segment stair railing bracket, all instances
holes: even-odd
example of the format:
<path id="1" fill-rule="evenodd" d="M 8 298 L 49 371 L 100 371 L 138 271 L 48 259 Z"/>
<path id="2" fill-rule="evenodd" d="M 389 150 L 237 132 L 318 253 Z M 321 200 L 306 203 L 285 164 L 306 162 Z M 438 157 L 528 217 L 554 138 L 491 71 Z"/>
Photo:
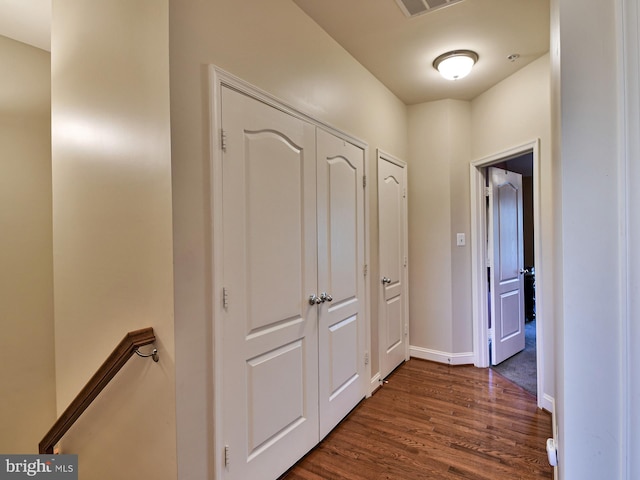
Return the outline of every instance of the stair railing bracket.
<path id="1" fill-rule="evenodd" d="M 157 348 L 154 348 L 151 353 L 147 354 L 143 353 L 139 351 L 139 348 L 137 348 L 133 351 L 139 356 L 145 358 L 151 357 L 156 364 L 159 360 L 159 357 Z"/>

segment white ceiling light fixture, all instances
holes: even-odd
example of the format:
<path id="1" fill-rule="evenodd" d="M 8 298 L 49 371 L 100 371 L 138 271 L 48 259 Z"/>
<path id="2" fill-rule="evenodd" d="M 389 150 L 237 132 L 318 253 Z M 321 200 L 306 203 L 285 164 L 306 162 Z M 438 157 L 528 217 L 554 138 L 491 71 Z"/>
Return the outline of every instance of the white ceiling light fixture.
<path id="1" fill-rule="evenodd" d="M 469 74 L 472 68 L 477 61 L 479 57 L 477 53 L 470 50 L 455 50 L 443 54 L 437 57 L 433 63 L 434 68 L 439 71 L 444 78 L 450 80 L 457 80 L 463 78 Z"/>

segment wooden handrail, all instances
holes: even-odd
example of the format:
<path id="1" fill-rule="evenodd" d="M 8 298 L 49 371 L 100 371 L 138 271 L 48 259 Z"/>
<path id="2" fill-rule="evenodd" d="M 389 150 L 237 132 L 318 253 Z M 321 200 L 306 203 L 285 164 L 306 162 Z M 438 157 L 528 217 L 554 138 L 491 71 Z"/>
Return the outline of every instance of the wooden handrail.
<path id="1" fill-rule="evenodd" d="M 150 327 L 127 333 L 122 340 L 58 419 L 39 443 L 39 454 L 52 454 L 55 446 L 74 423 L 135 352 L 138 347 L 153 343 L 155 340 L 154 329 Z"/>

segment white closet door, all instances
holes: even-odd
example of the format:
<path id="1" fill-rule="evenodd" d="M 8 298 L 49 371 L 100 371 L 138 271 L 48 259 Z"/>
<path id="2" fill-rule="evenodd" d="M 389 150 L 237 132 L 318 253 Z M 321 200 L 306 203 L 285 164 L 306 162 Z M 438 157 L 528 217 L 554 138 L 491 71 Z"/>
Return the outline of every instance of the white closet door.
<path id="1" fill-rule="evenodd" d="M 318 289 L 324 301 L 319 304 L 319 374 L 320 438 L 324 437 L 365 395 L 366 385 L 364 355 L 365 345 L 364 218 L 364 192 L 363 183 L 364 151 L 318 128 L 317 137 L 318 259 Z"/>
<path id="2" fill-rule="evenodd" d="M 318 307 L 309 305 L 308 296 L 317 292 L 317 263 L 315 127 L 224 86 L 222 90 L 222 122 L 226 137 L 226 147 L 223 153 L 223 279 L 228 301 L 223 322 L 223 419 L 223 440 L 228 452 L 228 463 L 224 470 L 225 478 L 241 480 L 274 480 L 319 441 L 318 423 Z"/>
<path id="3" fill-rule="evenodd" d="M 406 267 L 406 215 L 407 211 L 406 196 L 406 165 L 379 155 L 378 160 L 379 251 L 381 280 L 381 306 L 379 314 L 379 333 L 381 345 L 380 362 L 381 378 L 385 378 L 399 365 L 408 358 L 408 344 Z"/>

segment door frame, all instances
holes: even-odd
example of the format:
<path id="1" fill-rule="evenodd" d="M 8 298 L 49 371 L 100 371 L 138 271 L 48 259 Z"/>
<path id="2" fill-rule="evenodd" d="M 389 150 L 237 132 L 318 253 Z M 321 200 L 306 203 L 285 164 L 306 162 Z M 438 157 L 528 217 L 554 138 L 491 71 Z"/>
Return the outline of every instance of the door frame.
<path id="1" fill-rule="evenodd" d="M 366 179 L 369 172 L 369 149 L 368 144 L 352 136 L 302 112 L 289 104 L 214 65 L 209 65 L 208 72 L 209 97 L 210 155 L 208 159 L 209 176 L 208 185 L 210 190 L 209 203 L 210 222 L 207 241 L 211 248 L 208 285 L 211 289 L 210 321 L 211 329 L 210 352 L 206 355 L 213 365 L 211 369 L 212 378 L 207 390 L 213 418 L 209 420 L 213 423 L 212 436 L 213 450 L 212 454 L 214 478 L 224 478 L 225 452 L 222 423 L 217 421 L 223 414 L 222 408 L 223 402 L 221 389 L 223 340 L 222 336 L 224 307 L 222 266 L 223 250 L 222 221 L 223 216 L 222 201 L 222 153 L 224 137 L 222 130 L 222 115 L 220 97 L 222 87 L 228 87 L 279 110 L 323 129 L 340 138 L 364 150 L 364 175 Z M 365 279 L 365 289 L 363 303 L 365 330 L 366 353 L 371 347 L 370 301 L 371 296 L 370 275 L 366 274 Z M 364 203 L 364 217 L 365 247 L 364 257 L 365 265 L 370 265 L 369 194 L 365 188 Z M 371 362 L 365 364 L 365 375 L 371 379 Z"/>
<path id="2" fill-rule="evenodd" d="M 510 148 L 471 162 L 470 167 L 471 233 L 472 292 L 473 343 L 474 351 L 474 366 L 482 368 L 489 368 L 488 323 L 488 290 L 486 278 L 487 254 L 486 240 L 487 236 L 487 218 L 485 194 L 486 168 L 493 165 L 527 153 L 533 153 L 533 207 L 534 229 L 534 255 L 536 259 L 536 278 L 535 287 L 536 309 L 536 348 L 537 370 L 537 407 L 551 409 L 550 405 L 544 405 L 544 333 L 545 322 L 542 296 L 544 277 L 542 262 L 542 244 L 540 215 L 541 195 L 539 151 L 540 140 L 536 139 L 527 143 Z"/>
<path id="3" fill-rule="evenodd" d="M 380 149 L 377 149 L 376 166 L 378 173 L 380 170 L 379 166 L 381 161 L 387 161 L 401 167 L 403 172 L 403 181 L 405 192 L 403 203 L 403 219 L 402 223 L 403 247 L 405 259 L 405 264 L 403 272 L 404 292 L 403 311 L 404 309 L 404 321 L 405 357 L 405 361 L 409 361 L 410 355 L 409 310 L 409 293 L 408 282 L 409 276 L 408 265 L 408 186 L 407 163 L 391 155 Z M 373 390 L 379 386 L 382 379 L 382 360 L 385 347 L 381 333 L 381 329 L 382 317 L 381 312 L 385 305 L 383 286 L 377 278 L 378 304 L 378 320 L 377 324 L 378 336 L 378 372 L 375 377 L 371 379 L 371 387 Z M 380 231 L 380 225 L 378 221 L 378 270 L 380 270 L 380 251 L 379 247 Z M 379 203 L 379 194 L 377 197 Z"/>

